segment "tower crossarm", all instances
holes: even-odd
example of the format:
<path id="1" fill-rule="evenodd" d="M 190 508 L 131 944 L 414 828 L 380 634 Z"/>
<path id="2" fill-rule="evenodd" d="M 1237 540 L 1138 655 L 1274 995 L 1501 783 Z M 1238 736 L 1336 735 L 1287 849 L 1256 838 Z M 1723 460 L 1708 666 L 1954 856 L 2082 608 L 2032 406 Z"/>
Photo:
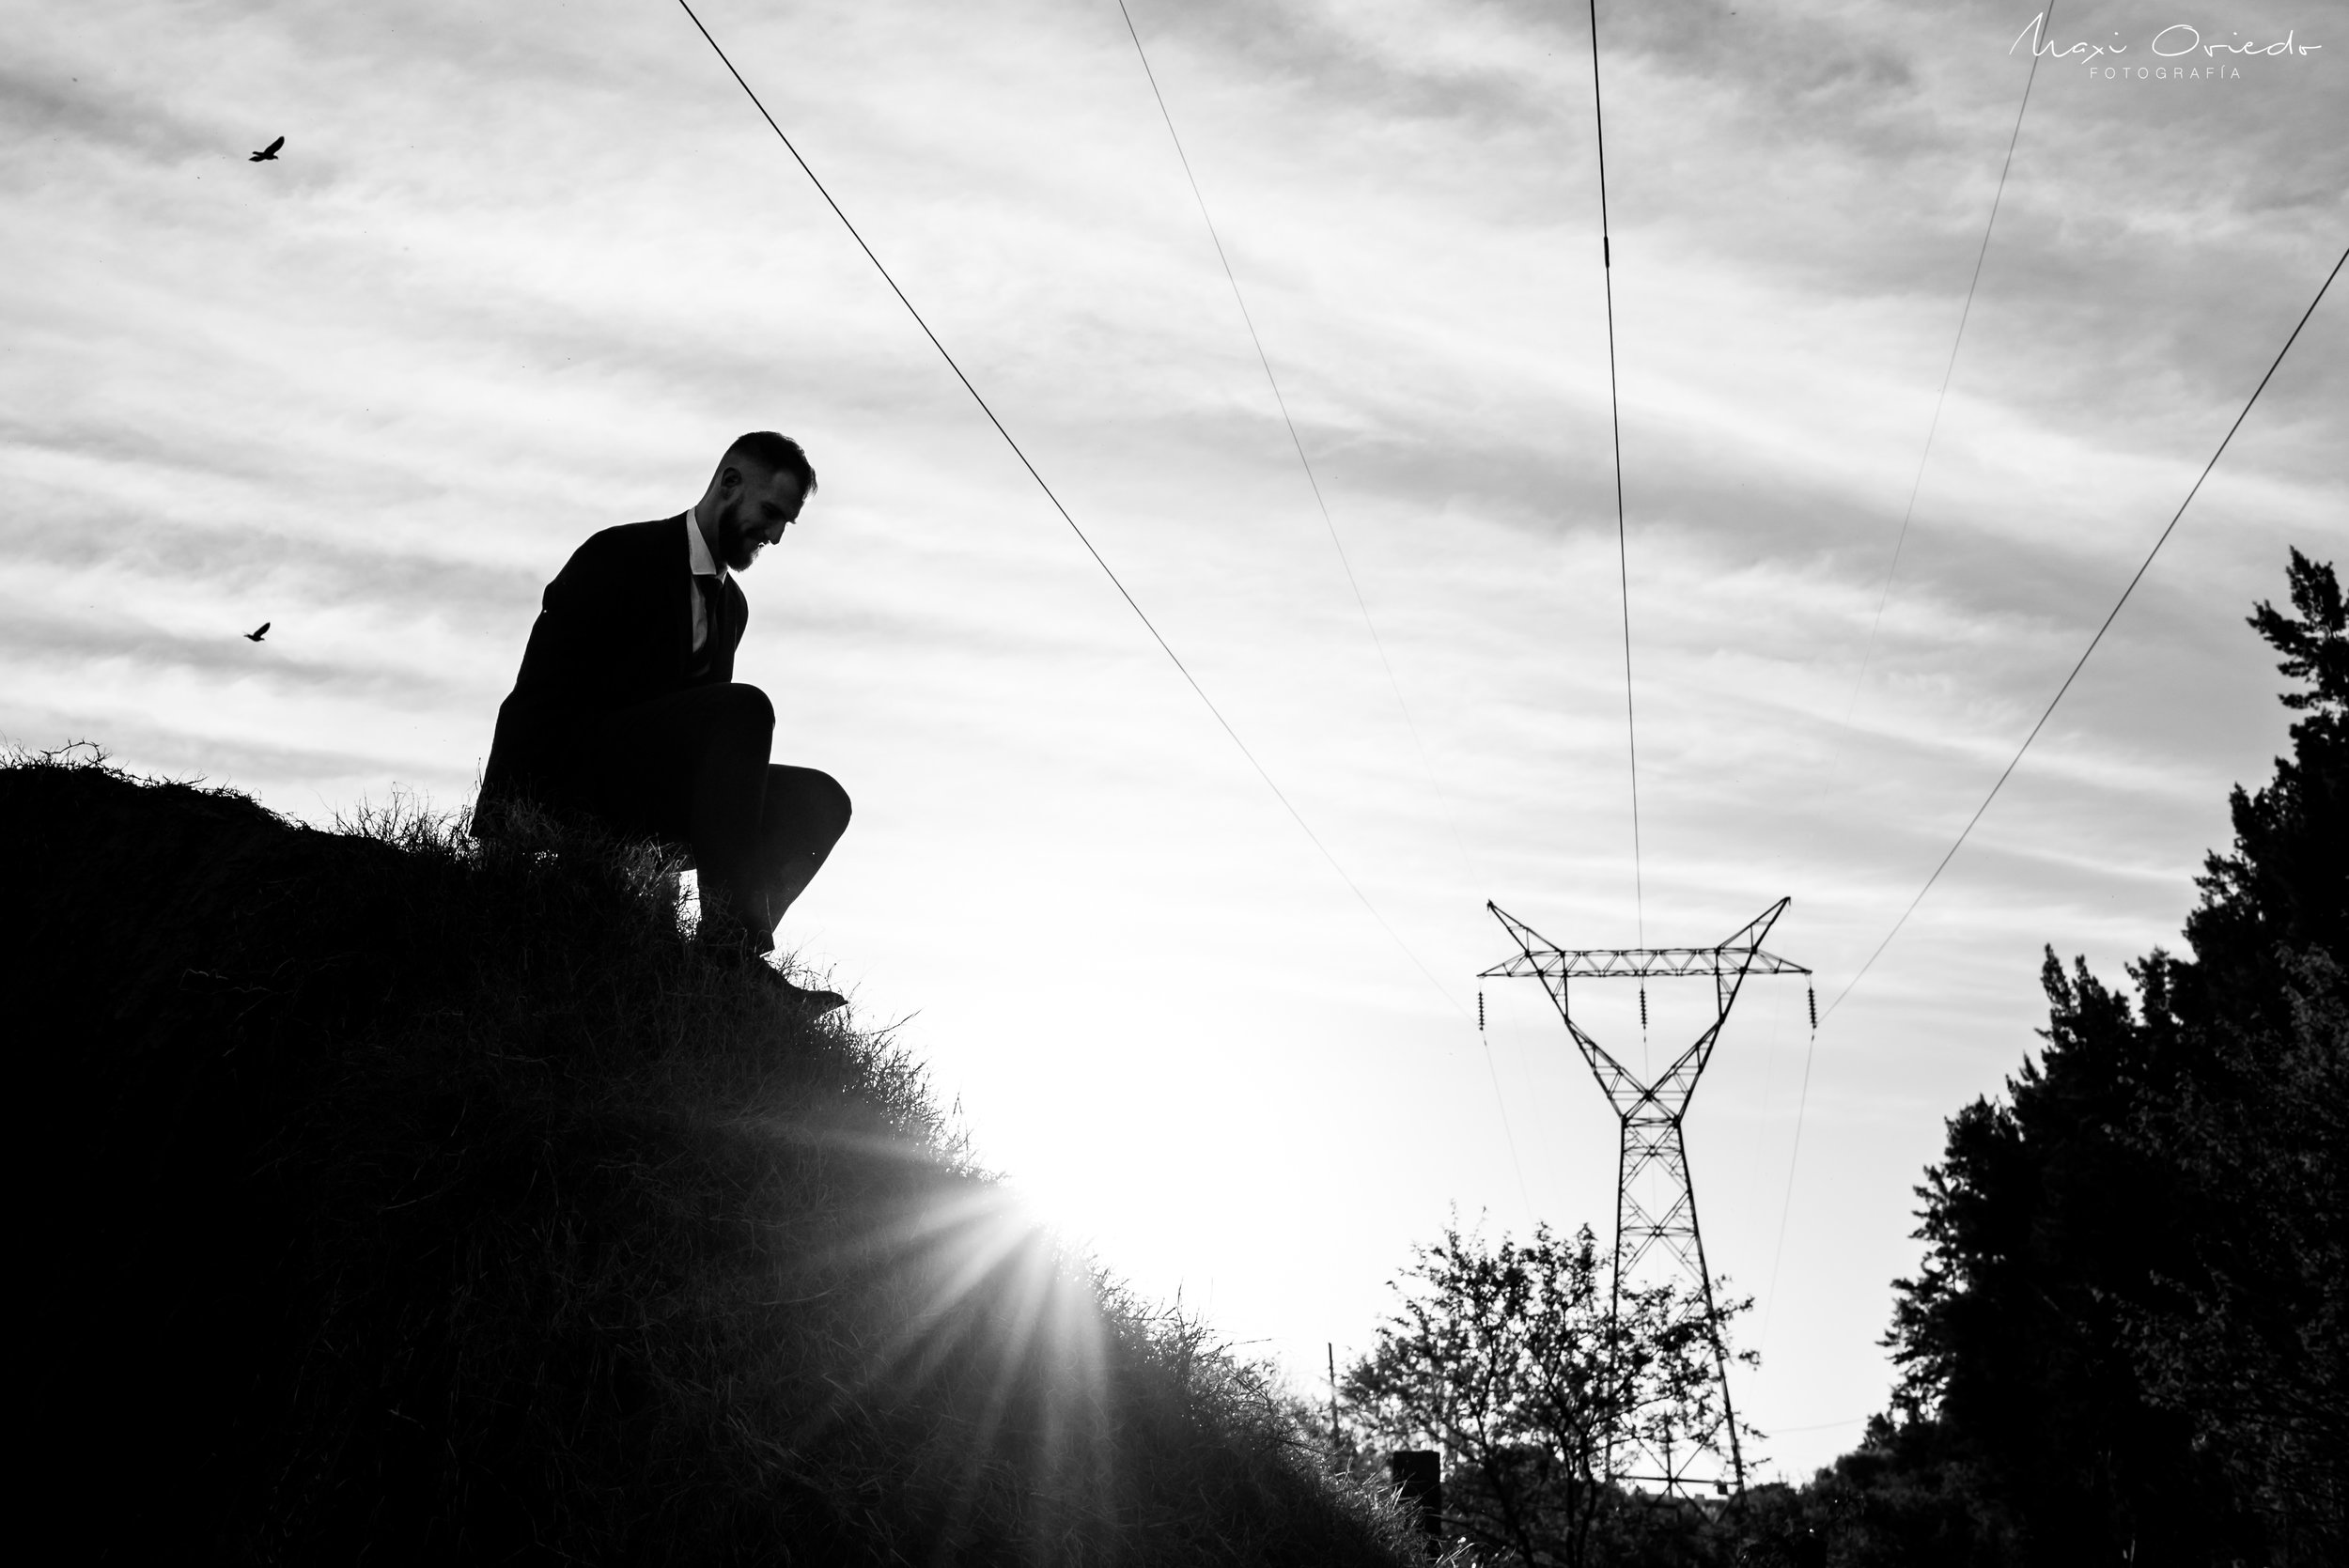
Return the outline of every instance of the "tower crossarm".
<path id="1" fill-rule="evenodd" d="M 1807 968 L 1760 949 L 1709 948 L 1562 950 L 1553 948 L 1532 949 L 1480 973 L 1480 977 L 1641 978 L 1662 976 L 1717 976 L 1726 973 L 1812 973 Z"/>
<path id="2" fill-rule="evenodd" d="M 1563 950 L 1490 901 L 1486 908 L 1518 943 L 1519 955 L 1480 973 L 1480 977 L 1540 978 L 1592 1070 L 1620 1114 L 1645 1101 L 1684 1110 L 1743 981 L 1751 974 L 1812 973 L 1807 968 L 1768 953 L 1759 945 L 1791 901 L 1782 897 L 1722 943 L 1707 948 Z M 1716 983 L 1716 1020 L 1652 1083 L 1641 1081 L 1575 1022 L 1569 1001 L 1569 982 L 1575 979 L 1643 978 L 1652 976 L 1705 977 Z"/>
<path id="3" fill-rule="evenodd" d="M 1490 902 L 1486 907 L 1518 942 L 1520 954 L 1482 972 L 1480 977 L 1539 977 L 1548 981 L 1577 978 L 1719 977 L 1731 974 L 1812 973 L 1808 968 L 1761 949 L 1759 941 L 1788 901 L 1783 899 L 1724 942 L 1712 947 L 1563 950 Z"/>

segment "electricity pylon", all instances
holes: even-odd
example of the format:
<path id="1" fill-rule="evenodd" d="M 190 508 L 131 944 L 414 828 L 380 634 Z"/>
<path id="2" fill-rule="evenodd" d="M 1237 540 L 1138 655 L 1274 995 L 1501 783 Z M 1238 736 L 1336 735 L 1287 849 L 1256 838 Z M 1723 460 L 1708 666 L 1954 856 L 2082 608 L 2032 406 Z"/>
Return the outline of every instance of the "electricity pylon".
<path id="1" fill-rule="evenodd" d="M 1610 1437 L 1605 1459 L 1606 1480 L 1660 1487 L 1669 1496 L 1697 1496 L 1707 1483 L 1716 1494 L 1743 1489 L 1746 1478 L 1728 1383 L 1726 1346 L 1704 1255 L 1685 1145 L 1684 1120 L 1691 1097 L 1747 975 L 1812 972 L 1763 950 L 1761 942 L 1791 901 L 1783 897 L 1728 939 L 1711 948 L 1562 950 L 1489 902 L 1487 908 L 1518 943 L 1521 955 L 1484 972 L 1482 977 L 1539 977 L 1618 1117 L 1621 1130 L 1611 1315 L 1618 1308 L 1626 1279 L 1655 1253 L 1657 1272 L 1674 1273 L 1695 1281 L 1719 1385 L 1719 1415 L 1684 1443 L 1634 1432 L 1624 1440 L 1626 1464 L 1618 1466 L 1617 1441 Z M 1570 1007 L 1569 980 L 1711 976 L 1716 986 L 1716 1016 L 1707 1028 L 1651 1082 L 1643 1083 L 1576 1022 Z M 1651 1202 L 1641 1203 L 1641 1178 L 1652 1178 Z"/>

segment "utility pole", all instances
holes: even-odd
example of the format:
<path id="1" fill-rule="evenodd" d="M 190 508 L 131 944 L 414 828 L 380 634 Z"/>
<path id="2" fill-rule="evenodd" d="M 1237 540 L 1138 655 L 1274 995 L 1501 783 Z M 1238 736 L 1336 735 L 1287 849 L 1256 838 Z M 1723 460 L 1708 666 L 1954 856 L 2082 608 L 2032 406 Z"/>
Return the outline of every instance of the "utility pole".
<path id="1" fill-rule="evenodd" d="M 1487 908 L 1516 940 L 1521 953 L 1479 977 L 1539 977 L 1619 1120 L 1618 1193 L 1610 1320 L 1616 1312 L 1627 1279 L 1677 1277 L 1696 1284 L 1719 1387 L 1719 1414 L 1705 1431 L 1653 1441 L 1634 1432 L 1623 1439 L 1623 1465 L 1612 1435 L 1606 1452 L 1605 1480 L 1660 1488 L 1666 1495 L 1690 1497 L 1743 1491 L 1745 1471 L 1728 1381 L 1726 1346 L 1704 1255 L 1685 1144 L 1684 1123 L 1688 1104 L 1747 975 L 1812 972 L 1763 950 L 1761 942 L 1792 900 L 1782 898 L 1720 944 L 1709 948 L 1563 950 L 1488 902 Z M 1578 1024 L 1570 1007 L 1569 981 L 1661 978 L 1710 977 L 1715 985 L 1715 1017 L 1695 1040 L 1651 1081 L 1643 1082 Z"/>
<path id="2" fill-rule="evenodd" d="M 1334 1342 L 1325 1342 L 1328 1359 L 1330 1396 L 1330 1413 L 1332 1447 L 1332 1465 L 1338 1463 L 1342 1455 L 1338 1407 L 1337 1388 L 1334 1365 Z"/>

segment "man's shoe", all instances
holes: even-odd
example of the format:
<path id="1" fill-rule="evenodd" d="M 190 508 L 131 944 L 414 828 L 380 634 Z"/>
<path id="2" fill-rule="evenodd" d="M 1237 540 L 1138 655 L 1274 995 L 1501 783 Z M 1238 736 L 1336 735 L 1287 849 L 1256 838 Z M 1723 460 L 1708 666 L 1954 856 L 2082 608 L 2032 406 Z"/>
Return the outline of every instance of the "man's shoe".
<path id="1" fill-rule="evenodd" d="M 746 959 L 747 967 L 754 970 L 778 992 L 784 1001 L 799 1009 L 804 1017 L 812 1018 L 844 1006 L 846 999 L 831 990 L 803 987 L 791 981 L 785 972 L 762 955 L 753 955 Z"/>
<path id="2" fill-rule="evenodd" d="M 806 1017 L 817 1017 L 845 1005 L 845 998 L 830 990 L 803 987 L 794 983 L 764 955 L 754 950 L 745 937 L 728 936 L 704 939 L 700 944 L 705 954 L 725 967 L 742 969 L 755 973 Z"/>
<path id="3" fill-rule="evenodd" d="M 845 1006 L 845 998 L 830 990 L 802 987 L 792 982 L 779 970 L 762 961 L 760 965 L 786 1000 L 797 1005 L 806 1017 L 813 1018 Z"/>

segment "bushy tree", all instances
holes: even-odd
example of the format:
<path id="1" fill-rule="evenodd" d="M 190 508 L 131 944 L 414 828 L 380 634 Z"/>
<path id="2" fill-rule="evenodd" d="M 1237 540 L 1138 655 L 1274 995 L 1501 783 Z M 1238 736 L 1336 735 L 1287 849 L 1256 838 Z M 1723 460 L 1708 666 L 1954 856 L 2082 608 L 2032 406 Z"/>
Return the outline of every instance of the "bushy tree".
<path id="1" fill-rule="evenodd" d="M 2210 857 L 2186 932 L 2190 959 L 2157 951 L 2129 968 L 2135 999 L 2047 953 L 2042 977 L 2051 1008 L 2045 1049 L 2009 1080 L 2005 1101 L 1980 1099 L 1950 1121 L 1945 1155 L 1920 1189 L 1923 1266 L 1898 1290 L 1890 1344 L 1903 1374 L 1895 1401 L 1906 1422 L 1931 1422 L 1939 1463 L 1974 1474 L 2029 1562 L 2336 1562 L 2349 1547 L 2349 1387 L 2341 1346 L 2348 1312 L 2349 992 L 2342 985 L 2349 918 L 2349 648 L 2334 570 L 2293 552 L 2290 616 L 2263 602 L 2249 623 L 2279 652 L 2292 690 L 2294 754 L 2258 794 L 2232 793 L 2233 850 Z"/>
<path id="2" fill-rule="evenodd" d="M 2293 553 L 2290 616 L 2263 602 L 2250 620 L 2303 689 L 2283 693 L 2283 704 L 2305 716 L 2293 724 L 2294 753 L 2257 795 L 2232 791 L 2233 852 L 2210 856 L 2186 931 L 2195 962 L 2164 961 L 2147 994 L 2147 1024 L 2194 1041 L 2197 1065 L 2170 1095 L 2148 1097 L 2125 1133 L 2134 1149 L 2170 1167 L 2194 1222 L 2189 1258 L 2164 1278 L 2167 1288 L 2125 1315 L 2132 1354 L 2152 1399 L 2189 1417 L 2198 1447 L 2212 1454 L 2268 1527 L 2273 1547 L 2296 1561 L 2340 1561 L 2349 1557 L 2349 645 L 2341 594 L 2333 569 Z"/>
<path id="3" fill-rule="evenodd" d="M 1395 1284 L 1398 1310 L 1378 1327 L 1376 1346 L 1343 1380 L 1344 1402 L 1357 1426 L 1388 1447 L 1435 1447 L 1447 1454 L 1445 1525 L 1478 1549 L 1535 1568 L 1587 1561 L 1595 1523 L 1619 1498 L 1603 1478 L 1609 1444 L 1638 1436 L 1667 1452 L 1721 1427 L 1714 1343 L 1700 1300 L 1672 1284 L 1625 1290 L 1610 1309 L 1611 1260 L 1599 1252 L 1588 1227 L 1564 1239 L 1541 1225 L 1528 1242 L 1486 1243 L 1455 1226 L 1436 1244 L 1421 1248 Z M 1750 1299 L 1724 1305 L 1723 1322 L 1750 1307 Z"/>

